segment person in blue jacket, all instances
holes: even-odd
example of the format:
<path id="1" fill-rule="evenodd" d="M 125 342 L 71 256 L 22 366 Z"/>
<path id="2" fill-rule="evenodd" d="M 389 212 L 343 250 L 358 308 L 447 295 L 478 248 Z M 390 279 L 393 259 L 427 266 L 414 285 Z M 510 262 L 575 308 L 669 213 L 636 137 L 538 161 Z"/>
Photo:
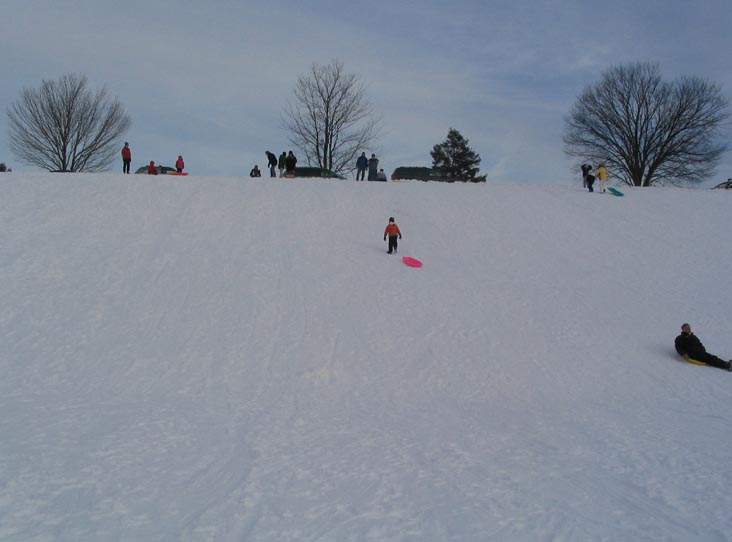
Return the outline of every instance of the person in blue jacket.
<path id="1" fill-rule="evenodd" d="M 361 155 L 357 160 L 356 166 L 357 168 L 357 173 L 356 180 L 360 180 L 363 181 L 365 177 L 365 173 L 368 166 L 368 159 L 363 151 Z"/>

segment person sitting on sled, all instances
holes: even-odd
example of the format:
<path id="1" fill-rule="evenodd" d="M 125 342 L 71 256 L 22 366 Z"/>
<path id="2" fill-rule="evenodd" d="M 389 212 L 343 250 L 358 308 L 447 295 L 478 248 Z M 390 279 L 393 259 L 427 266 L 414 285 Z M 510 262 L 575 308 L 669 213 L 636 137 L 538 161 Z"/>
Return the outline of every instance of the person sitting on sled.
<path id="1" fill-rule="evenodd" d="M 387 237 L 389 238 L 388 251 L 389 254 L 397 252 L 397 238 L 401 240 L 402 236 L 400 230 L 393 217 L 389 217 L 389 224 L 386 226 L 384 234 L 384 241 L 386 241 Z"/>
<path id="2" fill-rule="evenodd" d="M 701 341 L 691 332 L 691 328 L 688 323 L 684 323 L 681 328 L 682 332 L 675 340 L 675 348 L 678 353 L 688 361 L 689 359 L 707 364 L 708 365 L 732 371 L 732 361 L 725 361 L 711 354 L 707 353 L 705 348 Z"/>

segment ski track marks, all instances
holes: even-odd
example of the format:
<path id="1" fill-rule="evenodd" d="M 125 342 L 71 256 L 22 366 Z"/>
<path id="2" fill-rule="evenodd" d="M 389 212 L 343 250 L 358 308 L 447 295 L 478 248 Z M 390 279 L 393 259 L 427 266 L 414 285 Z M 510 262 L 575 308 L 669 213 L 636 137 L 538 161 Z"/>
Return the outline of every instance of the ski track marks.
<path id="1" fill-rule="evenodd" d="M 675 362 L 671 344 L 682 319 L 697 322 L 711 351 L 730 351 L 728 301 L 708 284 L 723 284 L 729 266 L 709 258 L 728 253 L 727 241 L 695 212 L 679 232 L 676 209 L 702 205 L 711 217 L 728 215 L 728 203 L 700 192 L 628 190 L 625 198 L 592 198 L 574 188 L 308 181 L 70 175 L 33 177 L 2 185 L 5 195 L 0 204 L 0 291 L 5 306 L 0 318 L 0 436 L 0 487 L 0 540 L 350 541 L 724 539 L 732 529 L 730 439 L 723 412 L 732 397 L 726 373 Z M 381 234 L 390 215 L 404 232 L 397 256 L 387 255 Z M 425 267 L 410 270 L 398 259 L 405 254 L 421 259 Z M 696 263 L 678 266 L 680 244 Z"/>

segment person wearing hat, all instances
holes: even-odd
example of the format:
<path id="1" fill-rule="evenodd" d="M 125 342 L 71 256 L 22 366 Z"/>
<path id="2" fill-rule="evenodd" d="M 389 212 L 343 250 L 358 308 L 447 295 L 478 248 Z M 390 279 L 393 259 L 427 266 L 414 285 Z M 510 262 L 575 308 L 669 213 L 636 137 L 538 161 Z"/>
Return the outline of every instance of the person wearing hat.
<path id="1" fill-rule="evenodd" d="M 732 371 L 732 361 L 725 361 L 707 352 L 701 341 L 692 333 L 689 323 L 684 323 L 681 327 L 681 334 L 675 340 L 675 349 L 682 357 L 688 361 L 692 360 L 712 366 L 730 371 Z"/>
<path id="2" fill-rule="evenodd" d="M 385 229 L 384 234 L 384 241 L 386 241 L 388 235 L 388 254 L 396 253 L 398 244 L 396 239 L 401 239 L 402 237 L 400 230 L 393 217 L 389 217 L 389 222 Z"/>
<path id="3" fill-rule="evenodd" d="M 125 142 L 121 153 L 123 161 L 123 173 L 130 174 L 131 154 L 131 150 L 128 142 Z"/>

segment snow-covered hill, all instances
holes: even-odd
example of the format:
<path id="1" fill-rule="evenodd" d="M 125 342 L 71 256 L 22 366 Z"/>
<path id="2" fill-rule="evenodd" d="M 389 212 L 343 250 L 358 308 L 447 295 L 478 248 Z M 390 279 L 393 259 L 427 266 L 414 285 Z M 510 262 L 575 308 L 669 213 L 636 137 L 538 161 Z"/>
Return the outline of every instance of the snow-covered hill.
<path id="1" fill-rule="evenodd" d="M 680 362 L 672 344 L 682 322 L 689 321 L 710 351 L 732 358 L 729 228 L 732 194 L 704 190 L 660 189 L 627 190 L 624 198 L 583 191 L 579 186 L 460 185 L 225 178 L 16 174 L 0 176 L 0 535 L 2 541 L 335 541 L 730 540 L 732 529 L 732 373 Z M 387 255 L 382 236 L 389 216 L 394 216 L 403 233 L 398 256 Z M 422 259 L 422 270 L 403 266 L 402 254 Z"/>

